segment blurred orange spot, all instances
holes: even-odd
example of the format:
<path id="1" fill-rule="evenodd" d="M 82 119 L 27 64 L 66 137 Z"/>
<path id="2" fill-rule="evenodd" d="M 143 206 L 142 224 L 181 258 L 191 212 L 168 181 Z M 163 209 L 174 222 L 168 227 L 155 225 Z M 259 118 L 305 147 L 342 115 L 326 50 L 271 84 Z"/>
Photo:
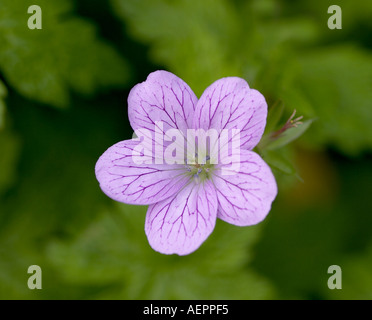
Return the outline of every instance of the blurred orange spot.
<path id="1" fill-rule="evenodd" d="M 322 204 L 327 205 L 332 204 L 336 200 L 339 189 L 339 183 L 338 174 L 334 167 L 333 162 L 325 152 L 313 151 L 302 149 L 296 149 L 295 158 L 295 164 L 299 175 L 303 180 L 303 182 L 298 181 L 290 188 L 285 191 L 284 197 L 288 206 L 300 206 L 317 205 Z"/>

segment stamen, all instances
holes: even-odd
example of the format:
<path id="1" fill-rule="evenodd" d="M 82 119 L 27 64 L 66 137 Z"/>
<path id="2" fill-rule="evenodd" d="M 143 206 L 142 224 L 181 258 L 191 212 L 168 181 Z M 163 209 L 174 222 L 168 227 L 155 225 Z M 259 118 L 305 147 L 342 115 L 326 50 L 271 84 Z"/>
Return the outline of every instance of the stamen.
<path id="1" fill-rule="evenodd" d="M 279 137 L 287 130 L 294 127 L 296 128 L 304 122 L 298 121 L 303 119 L 303 116 L 300 116 L 294 119 L 293 119 L 296 114 L 296 109 L 294 109 L 294 110 L 290 117 L 283 126 L 283 127 L 276 131 L 271 133 L 270 135 L 271 139 L 276 139 Z"/>
<path id="2" fill-rule="evenodd" d="M 190 160 L 190 158 L 187 159 L 189 160 L 185 166 L 189 175 L 193 176 L 195 178 L 199 181 L 204 181 L 205 179 L 209 179 L 214 167 L 210 162 L 210 156 L 208 155 L 207 154 L 202 162 L 204 163 L 199 163 L 197 160 L 198 153 L 195 153 L 195 161 Z"/>

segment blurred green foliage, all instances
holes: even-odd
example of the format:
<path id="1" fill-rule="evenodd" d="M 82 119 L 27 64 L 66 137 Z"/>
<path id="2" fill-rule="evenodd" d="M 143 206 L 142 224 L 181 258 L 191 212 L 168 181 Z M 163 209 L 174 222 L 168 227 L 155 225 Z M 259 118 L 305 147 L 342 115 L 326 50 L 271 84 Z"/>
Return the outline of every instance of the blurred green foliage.
<path id="1" fill-rule="evenodd" d="M 48 255 L 56 268 L 61 268 L 64 281 L 73 286 L 95 284 L 105 288 L 102 292 L 93 294 L 93 298 L 108 299 L 118 298 L 147 299 L 259 299 L 272 297 L 273 289 L 266 281 L 245 266 L 252 258 L 250 247 L 256 240 L 259 233 L 259 229 L 243 230 L 237 230 L 232 226 L 220 221 L 216 228 L 216 233 L 220 236 L 212 235 L 206 244 L 194 253 L 186 257 L 162 255 L 153 251 L 148 244 L 146 238 L 142 236 L 145 217 L 146 207 L 131 207 L 127 205 L 121 205 L 109 212 L 105 212 L 101 215 L 85 230 L 81 233 L 77 239 L 70 243 L 52 242 L 48 248 Z M 84 278 L 80 275 L 84 271 Z"/>
<path id="2" fill-rule="evenodd" d="M 0 129 L 2 129 L 4 125 L 5 109 L 5 104 L 4 99 L 6 95 L 7 91 L 5 87 L 1 81 L 0 82 Z"/>
<path id="3" fill-rule="evenodd" d="M 17 90 L 26 97 L 58 107 L 66 107 L 69 103 L 69 91 L 72 89 L 83 94 L 91 94 L 101 87 L 123 86 L 128 78 L 127 65 L 124 60 L 108 45 L 104 41 L 97 38 L 94 25 L 85 20 L 73 15 L 73 4 L 71 0 L 53 1 L 41 0 L 36 2 L 42 10 L 43 30 L 40 32 L 27 28 L 27 21 L 30 16 L 27 12 L 28 7 L 36 3 L 31 0 L 14 1 L 10 0 L 1 0 L 0 15 L 0 67 L 8 82 Z"/>
<path id="4" fill-rule="evenodd" d="M 371 154 L 372 146 L 372 87 L 371 2 L 342 0 L 337 2 L 343 12 L 343 30 L 329 30 L 327 26 L 329 1 L 245 0 L 191 0 L 27 1 L 0 0 L 0 299 L 273 299 L 372 299 L 372 207 L 368 197 L 372 186 Z M 116 142 L 132 137 L 125 102 L 130 88 L 156 69 L 166 69 L 185 79 L 199 96 L 214 80 L 227 76 L 241 76 L 266 96 L 270 111 L 269 132 L 280 129 L 295 109 L 311 127 L 301 126 L 276 142 L 279 147 L 307 129 L 302 137 L 284 148 L 259 150 L 271 166 L 279 184 L 279 195 L 268 218 L 258 226 L 240 228 L 218 221 L 216 229 L 198 251 L 186 257 L 160 255 L 149 247 L 144 231 L 145 208 L 114 203 L 101 192 L 94 175 L 95 162 L 104 150 Z M 27 289 L 27 267 L 34 264 L 41 265 L 43 272 L 43 290 Z M 27 29 L 27 7 L 37 3 L 43 10 L 43 30 Z M 343 290 L 329 290 L 327 268 L 333 264 L 341 265 L 343 272 Z"/>

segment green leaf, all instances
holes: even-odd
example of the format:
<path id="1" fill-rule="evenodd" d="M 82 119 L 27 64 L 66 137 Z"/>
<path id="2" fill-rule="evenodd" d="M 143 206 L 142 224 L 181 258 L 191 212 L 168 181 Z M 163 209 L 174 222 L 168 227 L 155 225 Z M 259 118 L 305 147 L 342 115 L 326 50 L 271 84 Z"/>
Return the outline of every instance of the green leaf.
<path id="1" fill-rule="evenodd" d="M 277 151 L 265 150 L 263 154 L 262 155 L 263 159 L 272 167 L 278 170 L 283 173 L 287 174 L 288 175 L 292 175 L 296 174 L 296 170 L 293 166 L 289 160 L 288 160 L 281 154 Z"/>
<path id="2" fill-rule="evenodd" d="M 72 1 L 68 0 L 55 1 L 41 0 L 36 2 L 42 10 L 42 29 L 30 30 L 27 26 L 27 22 L 31 14 L 27 14 L 27 8 L 36 1 L 24 0 L 17 1 L 7 0 L 2 0 L 0 10 L 0 69 L 10 85 L 28 98 L 58 107 L 65 107 L 69 104 L 70 88 L 84 95 L 92 95 L 98 89 L 114 86 L 123 86 L 128 78 L 128 67 L 124 60 L 109 45 L 98 38 L 94 26 L 90 23 L 73 15 Z"/>

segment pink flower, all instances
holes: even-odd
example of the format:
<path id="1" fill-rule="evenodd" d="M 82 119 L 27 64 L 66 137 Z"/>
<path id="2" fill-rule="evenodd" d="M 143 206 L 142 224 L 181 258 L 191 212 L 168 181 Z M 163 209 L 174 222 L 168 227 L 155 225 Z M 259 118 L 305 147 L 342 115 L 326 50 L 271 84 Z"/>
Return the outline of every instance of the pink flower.
<path id="1" fill-rule="evenodd" d="M 164 133 L 171 129 L 178 129 L 185 137 L 187 129 L 214 129 L 218 131 L 239 129 L 239 158 L 234 158 L 229 164 L 211 163 L 212 154 L 208 148 L 204 162 L 170 163 L 157 163 L 155 152 L 147 157 L 149 161 L 139 164 L 133 160 L 136 148 L 141 142 L 137 139 L 121 141 L 108 149 L 99 159 L 96 165 L 96 176 L 104 193 L 116 201 L 139 205 L 149 205 L 145 223 L 145 231 L 152 248 L 160 253 L 185 255 L 194 251 L 204 242 L 214 229 L 217 218 L 238 226 L 245 226 L 257 224 L 265 218 L 277 193 L 277 188 L 275 179 L 268 165 L 252 150 L 261 139 L 266 122 L 267 112 L 267 105 L 263 95 L 256 90 L 250 88 L 245 80 L 235 77 L 229 77 L 218 80 L 208 87 L 199 100 L 185 82 L 171 73 L 164 71 L 157 71 L 150 74 L 146 81 L 135 86 L 131 91 L 128 98 L 128 112 L 131 125 L 135 131 L 146 130 L 151 133 L 153 139 L 158 122 L 162 124 Z M 238 168 L 231 165 L 238 161 Z M 166 142 L 167 147 L 172 142 Z M 230 174 L 224 174 L 223 169 Z"/>

